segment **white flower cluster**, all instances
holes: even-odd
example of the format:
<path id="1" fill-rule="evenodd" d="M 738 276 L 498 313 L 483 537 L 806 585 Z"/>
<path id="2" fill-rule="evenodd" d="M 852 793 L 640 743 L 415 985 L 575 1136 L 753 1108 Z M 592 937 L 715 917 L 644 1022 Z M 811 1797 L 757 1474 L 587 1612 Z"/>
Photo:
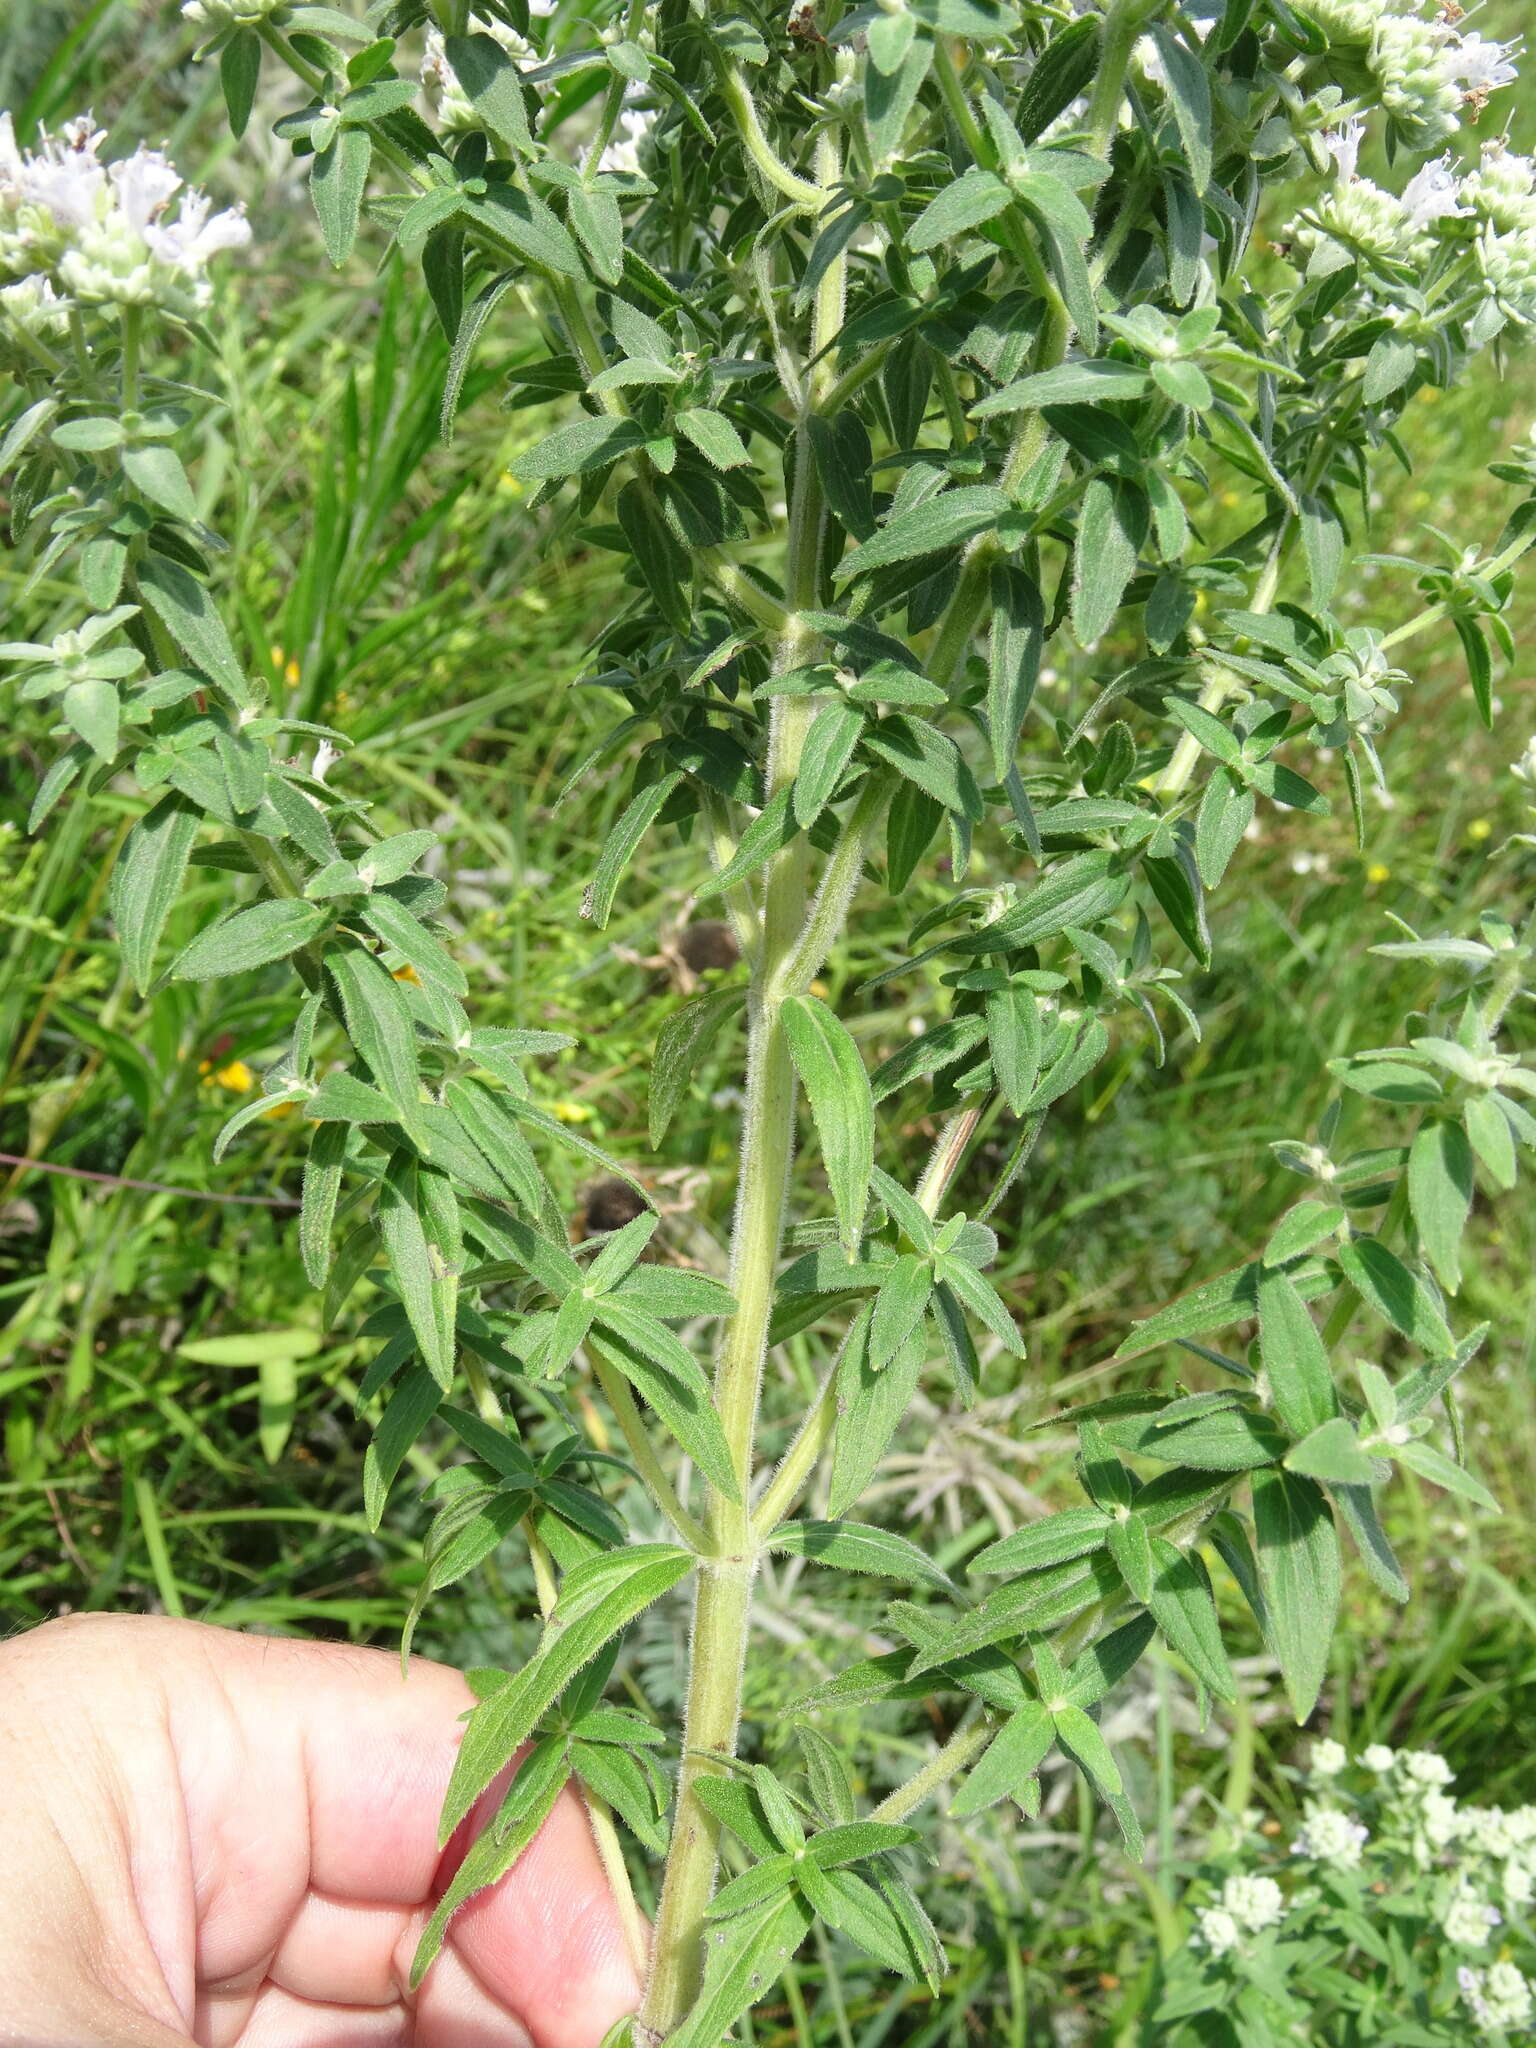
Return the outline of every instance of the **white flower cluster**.
<path id="1" fill-rule="evenodd" d="M 1449 151 L 1423 165 L 1398 196 L 1355 174 L 1364 125 L 1358 117 L 1323 137 L 1340 175 L 1328 194 L 1293 221 L 1289 233 L 1311 268 L 1332 265 L 1334 248 L 1381 262 L 1423 266 L 1440 246 L 1471 253 L 1487 294 L 1506 315 L 1524 324 L 1536 323 L 1536 160 L 1507 150 L 1501 141 L 1485 145 L 1477 165 L 1463 174 Z"/>
<path id="2" fill-rule="evenodd" d="M 1483 1970 L 1464 1965 L 1458 1972 L 1457 1982 L 1463 1999 L 1480 2029 L 1486 2034 L 1501 2034 L 1528 2027 L 1536 2007 L 1530 1983 L 1516 1966 L 1508 1962 L 1497 1962 Z"/>
<path id="3" fill-rule="evenodd" d="M 1314 0 L 1308 11 L 1334 46 L 1357 54 L 1370 80 L 1370 94 L 1390 116 L 1407 147 L 1422 153 L 1437 147 L 1454 135 L 1465 103 L 1481 104 L 1484 96 L 1515 79 L 1514 48 L 1453 26 L 1461 9 L 1427 7 L 1422 0 Z"/>
<path id="4" fill-rule="evenodd" d="M 44 340 L 65 324 L 70 306 L 156 307 L 183 316 L 207 305 L 211 292 L 206 266 L 218 252 L 249 242 L 249 228 L 240 210 L 215 213 L 207 196 L 187 186 L 163 153 L 141 147 L 128 158 L 105 164 L 99 154 L 105 135 L 85 117 L 69 122 L 57 136 L 42 135 L 35 149 L 19 149 L 9 112 L 0 114 L 0 276 L 18 280 L 0 293 L 0 322 L 10 343 Z"/>
<path id="5" fill-rule="evenodd" d="M 1277 1882 L 1267 1877 L 1241 1873 L 1226 1878 L 1218 1904 L 1196 1910 L 1197 1928 L 1191 1940 L 1214 1956 L 1223 1956 L 1239 1946 L 1245 1934 L 1256 1933 L 1279 1924 L 1285 1913 L 1284 1897 Z"/>
<path id="6" fill-rule="evenodd" d="M 1493 1929 L 1502 1924 L 1503 1916 L 1499 1910 L 1480 1897 L 1464 1882 L 1453 1893 L 1442 1918 L 1442 1927 L 1448 1941 L 1456 1947 L 1485 1947 Z"/>
<path id="7" fill-rule="evenodd" d="M 1345 1872 L 1359 1867 L 1364 1848 L 1370 1837 L 1366 1827 L 1340 1809 L 1310 1800 L 1304 1810 L 1304 1822 L 1292 1844 L 1292 1853 Z"/>

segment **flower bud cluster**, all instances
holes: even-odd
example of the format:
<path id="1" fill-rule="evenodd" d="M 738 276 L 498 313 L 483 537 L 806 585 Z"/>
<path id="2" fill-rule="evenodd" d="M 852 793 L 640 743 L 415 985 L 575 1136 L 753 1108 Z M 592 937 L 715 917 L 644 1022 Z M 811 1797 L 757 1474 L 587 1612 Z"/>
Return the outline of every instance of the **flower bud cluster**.
<path id="1" fill-rule="evenodd" d="M 1226 1878 L 1217 1905 L 1197 1909 L 1194 1942 L 1216 1957 L 1225 1954 L 1242 1945 L 1243 1937 L 1280 1924 L 1285 1912 L 1285 1899 L 1278 1884 L 1268 1877 L 1238 1872 Z"/>
<path id="2" fill-rule="evenodd" d="M 1458 1971 L 1458 1984 L 1462 1997 L 1477 2024 L 1486 2035 L 1502 2035 L 1528 2028 L 1536 2009 L 1531 1984 L 1514 1964 L 1501 1960 L 1482 1970 L 1464 1966 Z"/>
<path id="3" fill-rule="evenodd" d="M 9 113 L 0 114 L 0 277 L 16 280 L 0 297 L 0 328 L 13 348 L 46 340 L 59 332 L 71 307 L 154 307 L 185 318 L 206 306 L 212 293 L 206 268 L 216 253 L 248 242 L 249 228 L 239 209 L 215 213 L 207 196 L 187 186 L 164 154 L 141 146 L 129 157 L 107 164 L 100 156 L 104 136 L 86 116 L 68 123 L 57 136 L 43 134 L 34 150 L 18 147 Z"/>
<path id="4" fill-rule="evenodd" d="M 181 10 L 184 18 L 214 35 L 257 26 L 275 17 L 280 18 L 288 12 L 290 0 L 187 0 Z"/>

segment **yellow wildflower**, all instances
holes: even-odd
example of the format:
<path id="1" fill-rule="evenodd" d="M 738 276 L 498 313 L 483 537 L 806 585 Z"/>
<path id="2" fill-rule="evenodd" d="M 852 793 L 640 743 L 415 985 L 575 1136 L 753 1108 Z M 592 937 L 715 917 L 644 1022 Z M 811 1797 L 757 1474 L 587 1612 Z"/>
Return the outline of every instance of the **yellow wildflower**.
<path id="1" fill-rule="evenodd" d="M 255 1078 L 250 1068 L 243 1060 L 237 1059 L 216 1068 L 211 1060 L 200 1061 L 199 1072 L 218 1086 L 233 1092 L 243 1094 L 249 1092 L 255 1084 Z"/>

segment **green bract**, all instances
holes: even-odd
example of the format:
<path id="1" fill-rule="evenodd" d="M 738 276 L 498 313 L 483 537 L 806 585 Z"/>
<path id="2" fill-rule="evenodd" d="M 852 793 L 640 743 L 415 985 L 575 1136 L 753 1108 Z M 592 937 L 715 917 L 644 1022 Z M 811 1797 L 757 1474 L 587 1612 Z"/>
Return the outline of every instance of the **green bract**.
<path id="1" fill-rule="evenodd" d="M 483 1681 L 442 1819 L 450 1832 L 525 1742 L 533 1746 L 423 1938 L 419 1976 L 461 1901 L 508 1870 L 569 1780 L 583 1787 L 611 1878 L 629 1901 L 614 1816 L 666 1867 L 636 2048 L 716 2048 L 820 1918 L 890 1970 L 932 1979 L 944 1961 L 916 1888 L 907 1815 L 948 1783 L 961 1818 L 1008 1798 L 1033 1813 L 1047 1755 L 1070 1759 L 1137 1851 L 1139 1818 L 1096 1715 L 1156 1637 L 1203 1698 L 1235 1696 L 1217 1582 L 1251 1607 L 1298 1719 L 1318 1701 L 1349 1547 L 1392 1598 L 1409 1592 L 1374 1505 L 1398 1465 L 1486 1506 L 1487 1493 L 1438 1439 L 1437 1406 L 1484 1335 L 1457 1327 L 1460 1246 L 1476 1192 L 1511 1188 L 1536 1124 L 1508 1013 L 1530 979 L 1532 932 L 1509 923 L 1382 947 L 1421 977 L 1403 1044 L 1333 1061 L 1341 1092 L 1320 1133 L 1277 1149 L 1309 1185 L 1262 1248 L 1125 1331 L 1121 1362 L 1174 1347 L 1191 1388 L 1117 1391 L 1052 1419 L 1077 1432 L 1084 1500 L 981 1549 L 966 1581 L 853 1511 L 922 1383 L 969 1404 L 984 1366 L 1025 1353 L 1013 1308 L 988 1279 L 1014 1185 L 1054 1104 L 1199 1024 L 1184 977 L 1213 958 L 1206 904 L 1261 810 L 1351 808 L 1360 840 L 1417 633 L 1453 620 L 1484 720 L 1515 566 L 1536 535 L 1536 465 L 1500 468 L 1522 491 L 1502 535 L 1414 570 L 1424 607 L 1385 631 L 1338 609 L 1361 555 L 1374 463 L 1411 452 L 1409 401 L 1536 316 L 1532 166 L 1499 150 L 1417 168 L 1397 192 L 1356 176 L 1363 118 L 1379 108 L 1398 152 L 1442 146 L 1508 54 L 1414 8 L 1230 0 L 1209 19 L 1154 0 L 1077 10 L 1025 0 L 620 5 L 323 7 L 199 2 L 237 133 L 285 71 L 307 100 L 275 124 L 304 164 L 329 260 L 421 281 L 451 346 L 442 427 L 494 376 L 507 323 L 537 320 L 544 353 L 504 371 L 509 403 L 553 410 L 514 467 L 533 507 L 623 563 L 623 594 L 587 661 L 619 713 L 598 762 L 627 782 L 582 907 L 600 930 L 649 838 L 683 844 L 691 887 L 729 919 L 745 972 L 678 1007 L 656 1042 L 648 1108 L 658 1147 L 707 1050 L 732 1047 L 743 1074 L 739 1190 L 727 1281 L 651 1262 L 654 1214 L 572 1247 L 539 1161 L 564 1142 L 644 1193 L 645 1181 L 532 1100 L 523 1066 L 560 1045 L 551 1033 L 476 1029 L 468 978 L 440 927 L 430 832 L 383 838 L 325 780 L 342 735 L 282 717 L 217 605 L 195 487 L 173 446 L 200 400 L 155 345 L 205 287 L 185 217 L 163 232 L 199 292 L 86 267 L 29 154 L 0 164 L 0 335 L 20 393 L 0 443 L 18 545 L 80 590 L 79 623 L 51 643 L 7 643 L 24 701 L 58 698 L 60 747 L 38 790 L 36 827 L 73 782 L 143 804 L 116 865 L 111 914 L 134 983 L 296 973 L 306 993 L 292 1045 L 219 1143 L 281 1106 L 313 1127 L 298 1238 L 331 1320 L 365 1272 L 386 1288 L 361 1398 L 383 1401 L 365 1473 L 371 1522 L 428 1424 L 451 1427 L 468 1457 L 435 1484 L 420 1608 L 513 1537 L 531 1548 L 545 1630 L 528 1665 Z M 767 1549 L 893 1582 L 888 1652 L 828 1679 L 825 1699 L 944 1701 L 955 1732 L 909 1782 L 861 1815 L 845 1763 L 808 1722 L 804 1783 L 736 1762 L 755 1568 Z M 695 1600 L 686 1724 L 667 1730 L 601 1702 L 623 1629 L 691 1577 Z M 523 1437 L 589 1374 L 672 1540 L 636 1542 L 603 1489 L 619 1461 L 572 1430 L 535 1456 Z M 784 1459 L 769 1472 L 756 1429 L 768 1348 L 819 1323 L 840 1348 Z M 850 987 L 841 942 L 864 891 L 904 900 L 919 875 L 908 945 Z M 229 871 L 228 904 L 172 958 L 161 939 L 191 864 Z M 1390 1151 L 1341 1143 L 1344 1102 L 1395 1119 Z M 826 1189 L 792 1231 L 785 1204 L 802 1136 Z M 938 1134 L 916 1186 L 887 1170 L 897 1127 Z M 892 1057 L 866 1059 L 877 994 L 913 1027 Z M 1209 1972 L 1168 1994 L 1204 2011 Z M 287 1351 L 271 1399 L 293 1400 Z"/>

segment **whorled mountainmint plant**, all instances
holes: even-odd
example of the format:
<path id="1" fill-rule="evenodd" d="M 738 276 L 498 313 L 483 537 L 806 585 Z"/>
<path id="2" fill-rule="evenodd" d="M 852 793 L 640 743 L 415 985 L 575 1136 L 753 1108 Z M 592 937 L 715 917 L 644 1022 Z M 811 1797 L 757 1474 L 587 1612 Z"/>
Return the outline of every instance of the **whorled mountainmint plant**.
<path id="1" fill-rule="evenodd" d="M 529 1547 L 546 1629 L 526 1667 L 485 1679 L 446 1801 L 444 1839 L 521 1746 L 533 1746 L 427 1930 L 424 1970 L 459 1902 L 509 1868 L 567 1781 L 580 1782 L 620 1899 L 630 1898 L 614 1815 L 666 1863 L 636 2048 L 713 2048 L 760 1995 L 818 1916 L 891 1969 L 933 1976 L 944 1960 L 915 1885 L 908 1815 L 948 1783 L 960 1817 L 1007 1798 L 1031 1809 L 1051 1749 L 1076 1760 L 1135 1846 L 1140 1830 L 1094 1710 L 1157 1636 L 1204 1692 L 1233 1694 L 1209 1565 L 1236 1580 L 1305 1719 L 1324 1680 L 1347 1531 L 1379 1585 L 1408 1593 L 1373 1503 L 1394 1462 L 1477 1498 L 1480 1484 L 1432 1440 L 1434 1407 L 1479 1343 L 1448 1320 L 1475 1183 L 1507 1189 L 1536 1130 L 1511 1017 L 1530 980 L 1531 929 L 1491 913 L 1478 935 L 1393 942 L 1452 978 L 1445 1017 L 1411 1021 L 1404 1046 L 1337 1063 L 1344 1088 L 1408 1116 L 1400 1145 L 1341 1151 L 1339 1114 L 1280 1153 L 1311 1185 L 1252 1259 L 1136 1327 L 1121 1358 L 1184 1345 L 1212 1385 L 1176 1396 L 1127 1389 L 1075 1413 L 1084 1500 L 988 1545 L 956 1586 L 911 1542 L 852 1514 L 923 1378 L 969 1401 L 983 1355 L 1023 1353 L 1017 1318 L 985 1276 L 1045 1117 L 1116 1048 L 1199 1027 L 1179 976 L 1211 960 L 1206 910 L 1261 802 L 1316 814 L 1343 797 L 1361 835 L 1416 635 L 1449 618 L 1485 719 L 1514 566 L 1536 534 L 1536 470 L 1503 465 L 1525 494 L 1502 537 L 1415 564 L 1423 608 L 1384 629 L 1340 617 L 1382 452 L 1405 459 L 1409 400 L 1536 318 L 1531 165 L 1501 147 L 1485 98 L 1511 74 L 1511 52 L 1417 8 L 1232 0 L 1214 16 L 1148 0 L 1079 9 L 1027 0 L 885 0 L 874 6 L 386 4 L 364 12 L 278 0 L 192 0 L 238 133 L 258 106 L 264 66 L 299 79 L 309 102 L 276 124 L 304 160 L 327 250 L 418 267 L 452 348 L 443 419 L 450 435 L 469 364 L 537 309 L 547 353 L 507 365 L 508 401 L 563 409 L 516 466 L 555 526 L 617 557 L 624 593 L 585 670 L 620 713 L 599 762 L 629 786 L 585 899 L 599 929 L 643 840 L 686 845 L 677 872 L 733 922 L 747 974 L 678 1008 L 657 1042 L 649 1102 L 657 1147 L 707 1048 L 738 1047 L 745 1101 L 728 1283 L 643 1260 L 655 1214 L 573 1249 L 539 1166 L 544 1144 L 585 1142 L 542 1110 L 523 1070 L 552 1034 L 476 1027 L 416 831 L 385 838 L 325 777 L 341 734 L 291 721 L 254 681 L 207 588 L 212 549 L 174 445 L 200 397 L 145 341 L 196 324 L 204 255 L 242 230 L 176 190 L 159 157 L 103 169 L 88 130 L 0 150 L 3 349 L 22 394 L 0 444 L 19 545 L 77 579 L 85 614 L 53 641 L 8 645 L 26 698 L 59 698 L 62 737 L 33 821 L 128 774 L 148 805 L 117 863 L 111 907 L 124 961 L 142 988 L 292 964 L 306 991 L 291 1049 L 219 1141 L 281 1104 L 311 1123 L 300 1245 L 333 1320 L 365 1273 L 384 1289 L 363 1399 L 383 1401 L 365 1479 L 375 1521 L 413 1441 L 435 1421 L 469 1453 L 435 1488 L 423 1600 L 515 1536 Z M 802 1783 L 736 1760 L 756 1565 L 769 1547 L 903 1584 L 887 1623 L 901 1647 L 838 1675 L 823 1698 L 944 1700 L 949 1740 L 868 1815 L 807 1702 Z M 624 1626 L 688 1577 L 695 1583 L 689 1704 L 681 1731 L 601 1704 Z M 589 1371 L 673 1542 L 633 1542 L 554 1383 Z M 865 891 L 903 899 L 923 872 L 909 947 L 836 1010 L 814 989 Z M 814 1325 L 838 1344 L 824 1387 L 775 1470 L 763 1461 L 758 1408 L 771 1347 Z M 191 862 L 232 870 L 240 904 L 160 968 L 165 920 Z M 868 989 L 897 983 L 925 1028 L 871 1073 L 859 1043 Z M 928 1168 L 907 1187 L 881 1132 L 882 1103 L 942 1125 Z M 826 1178 L 821 1214 L 785 1214 L 802 1120 Z M 1358 175 L 1362 148 L 1384 135 L 1397 157 L 1381 183 Z M 683 1335 L 718 1321 L 712 1375 Z M 985 1182 L 979 1140 L 1004 1135 L 1004 1168 Z M 1343 1344 L 1381 1354 L 1339 1376 Z"/>

